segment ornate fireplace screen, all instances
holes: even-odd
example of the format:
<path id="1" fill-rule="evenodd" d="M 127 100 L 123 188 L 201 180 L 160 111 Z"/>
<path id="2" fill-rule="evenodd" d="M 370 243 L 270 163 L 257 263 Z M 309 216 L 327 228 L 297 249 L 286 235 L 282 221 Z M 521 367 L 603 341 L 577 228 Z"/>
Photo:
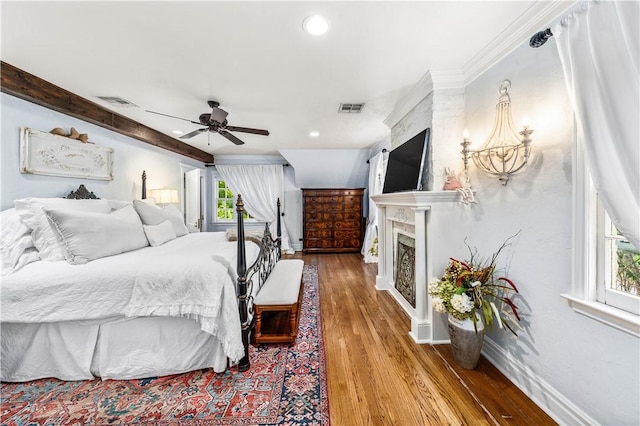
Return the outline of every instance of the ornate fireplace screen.
<path id="1" fill-rule="evenodd" d="M 416 303 L 415 262 L 415 238 L 402 233 L 397 233 L 397 253 L 395 265 L 395 288 L 415 309 Z"/>

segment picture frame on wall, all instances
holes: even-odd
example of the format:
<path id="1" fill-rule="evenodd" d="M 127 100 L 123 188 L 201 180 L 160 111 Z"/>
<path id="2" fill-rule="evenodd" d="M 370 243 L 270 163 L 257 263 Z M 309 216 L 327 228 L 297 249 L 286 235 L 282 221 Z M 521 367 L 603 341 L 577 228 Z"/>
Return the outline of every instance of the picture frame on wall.
<path id="1" fill-rule="evenodd" d="M 28 128 L 22 127 L 20 137 L 20 173 L 100 180 L 113 180 L 113 161 L 114 149 L 101 146 L 91 142 L 86 142 Z"/>

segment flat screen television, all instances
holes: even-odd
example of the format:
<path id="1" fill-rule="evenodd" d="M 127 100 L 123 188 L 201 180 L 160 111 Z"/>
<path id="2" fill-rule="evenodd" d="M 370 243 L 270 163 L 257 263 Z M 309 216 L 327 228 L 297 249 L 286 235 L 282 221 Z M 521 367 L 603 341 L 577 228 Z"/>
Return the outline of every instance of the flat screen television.
<path id="1" fill-rule="evenodd" d="M 411 191 L 428 189 L 428 177 L 425 169 L 428 165 L 430 160 L 430 128 L 427 128 L 393 150 L 389 153 L 387 167 L 383 189 L 383 193 L 391 193 L 405 191 Z"/>

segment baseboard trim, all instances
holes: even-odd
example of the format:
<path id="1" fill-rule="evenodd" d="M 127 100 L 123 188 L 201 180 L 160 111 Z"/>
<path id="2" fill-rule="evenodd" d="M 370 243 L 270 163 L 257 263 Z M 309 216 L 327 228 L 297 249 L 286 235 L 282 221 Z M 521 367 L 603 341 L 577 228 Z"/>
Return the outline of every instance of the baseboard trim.
<path id="1" fill-rule="evenodd" d="M 540 378 L 536 373 L 515 359 L 490 339 L 485 337 L 482 353 L 486 359 L 490 362 L 524 393 L 552 418 L 560 424 L 583 425 L 592 425 L 599 423 L 583 411 L 548 383 Z"/>

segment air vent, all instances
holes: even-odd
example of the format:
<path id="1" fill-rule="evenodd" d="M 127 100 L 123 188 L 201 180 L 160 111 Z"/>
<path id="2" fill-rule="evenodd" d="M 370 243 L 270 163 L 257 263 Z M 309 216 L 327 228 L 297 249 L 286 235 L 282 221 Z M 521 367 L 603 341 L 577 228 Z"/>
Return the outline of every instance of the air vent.
<path id="1" fill-rule="evenodd" d="M 138 106 L 129 101 L 125 99 L 120 97 L 108 96 L 98 96 L 98 98 L 116 107 L 126 107 L 131 108 L 129 107 L 137 108 Z"/>
<path id="2" fill-rule="evenodd" d="M 364 107 L 364 103 L 340 103 L 339 113 L 360 113 Z"/>

